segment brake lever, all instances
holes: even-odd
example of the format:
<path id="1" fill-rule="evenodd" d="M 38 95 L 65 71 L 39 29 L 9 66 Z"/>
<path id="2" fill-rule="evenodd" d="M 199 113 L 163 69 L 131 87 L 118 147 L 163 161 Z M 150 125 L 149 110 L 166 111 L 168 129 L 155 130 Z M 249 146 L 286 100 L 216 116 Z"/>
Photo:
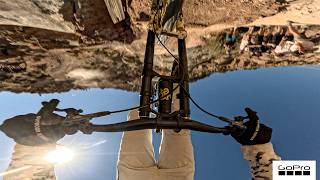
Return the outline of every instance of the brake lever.
<path id="1" fill-rule="evenodd" d="M 72 117 L 70 116 L 75 116 L 80 115 L 81 112 L 82 114 L 83 110 L 81 109 L 70 108 L 62 109 L 56 108 L 55 111 L 60 112 L 65 112 L 67 115 L 68 116 Z"/>
<path id="2" fill-rule="evenodd" d="M 245 117 L 241 116 L 238 116 L 234 117 L 234 120 L 230 120 L 231 122 L 229 126 L 230 129 L 230 133 L 235 135 L 236 136 L 240 136 L 244 133 L 247 128 L 244 124 L 244 120 L 249 119 L 249 117 L 247 116 Z"/>
<path id="3" fill-rule="evenodd" d="M 105 116 L 110 115 L 110 112 L 108 111 L 104 111 L 100 112 L 88 114 L 80 115 L 82 114 L 71 114 L 67 115 L 66 119 L 62 123 L 63 126 L 65 126 L 80 125 L 82 123 L 86 123 L 90 121 L 92 119 Z"/>

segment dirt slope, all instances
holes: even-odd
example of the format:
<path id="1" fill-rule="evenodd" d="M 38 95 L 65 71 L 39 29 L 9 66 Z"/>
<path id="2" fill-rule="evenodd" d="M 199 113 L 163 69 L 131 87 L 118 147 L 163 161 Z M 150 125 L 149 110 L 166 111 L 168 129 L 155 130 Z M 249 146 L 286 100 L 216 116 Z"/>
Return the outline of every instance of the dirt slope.
<path id="1" fill-rule="evenodd" d="M 268 25 L 282 25 L 286 24 L 286 21 L 289 20 L 304 24 L 315 24 L 320 25 L 320 0 L 299 0 L 297 1 L 292 1 L 289 6 L 288 6 L 286 11 L 276 14 L 276 15 L 264 18 L 258 19 L 252 23 L 248 24 L 251 25 L 259 25 L 263 24 Z"/>
<path id="2" fill-rule="evenodd" d="M 51 30 L 64 32 L 71 33 L 75 33 L 74 28 L 72 24 L 67 22 L 63 20 L 62 16 L 59 14 L 59 10 L 63 4 L 63 1 L 45 0 L 44 1 L 38 0 L 25 0 L 27 1 L 13 0 L 8 1 L 6 0 L 0 0 L 0 25 L 4 25 L 9 26 L 7 25 L 17 26 L 32 27 Z"/>

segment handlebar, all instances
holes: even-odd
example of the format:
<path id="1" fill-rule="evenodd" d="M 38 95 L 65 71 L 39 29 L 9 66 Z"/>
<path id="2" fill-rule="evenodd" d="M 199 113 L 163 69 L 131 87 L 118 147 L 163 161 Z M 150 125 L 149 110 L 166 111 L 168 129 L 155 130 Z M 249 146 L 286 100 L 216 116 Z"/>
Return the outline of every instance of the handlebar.
<path id="1" fill-rule="evenodd" d="M 189 129 L 195 131 L 205 132 L 210 133 L 218 133 L 229 134 L 236 128 L 238 131 L 246 128 L 238 124 L 234 124 L 227 127 L 222 128 L 213 126 L 193 120 L 185 118 L 179 117 L 173 116 L 175 117 L 169 117 L 161 118 L 163 117 L 149 118 L 142 118 L 134 120 L 123 122 L 111 124 L 101 125 L 97 125 L 93 124 L 88 121 L 83 121 L 76 124 L 71 123 L 63 124 L 68 128 L 75 128 L 79 130 L 85 134 L 90 134 L 94 132 L 118 132 L 131 131 L 147 129 Z"/>
<path id="2" fill-rule="evenodd" d="M 163 129 L 188 129 L 192 130 L 197 131 L 212 133 L 227 133 L 230 131 L 226 128 L 220 128 L 209 125 L 192 120 L 181 122 L 178 123 L 177 121 L 165 120 L 157 121 L 157 119 L 137 119 L 139 120 L 135 120 L 124 122 L 119 123 L 104 125 L 93 125 L 91 126 L 93 131 L 96 132 L 117 132 L 130 131 L 146 129 L 158 129 L 156 128 Z"/>

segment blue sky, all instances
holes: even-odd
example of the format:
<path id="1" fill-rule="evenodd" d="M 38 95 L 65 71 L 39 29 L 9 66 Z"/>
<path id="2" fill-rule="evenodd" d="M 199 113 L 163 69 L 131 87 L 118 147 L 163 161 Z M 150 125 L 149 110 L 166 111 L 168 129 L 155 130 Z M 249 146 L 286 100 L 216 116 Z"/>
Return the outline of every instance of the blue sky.
<path id="1" fill-rule="evenodd" d="M 273 137 L 272 141 L 278 154 L 284 159 L 293 160 L 320 160 L 320 133 L 319 129 L 320 105 L 320 66 L 309 66 L 307 67 L 294 67 L 261 69 L 249 71 L 241 71 L 215 74 L 191 84 L 190 90 L 192 95 L 198 103 L 213 113 L 230 117 L 238 115 L 244 115 L 243 109 L 248 106 L 257 111 L 261 121 L 273 128 Z M 40 96 L 36 94 L 17 94 L 6 92 L 0 93 L 1 105 L 0 122 L 7 118 L 21 114 L 38 111 L 41 101 L 57 98 L 61 100 L 60 107 L 70 107 L 81 108 L 87 113 L 105 110 L 113 110 L 136 105 L 139 101 L 138 93 L 129 92 L 111 89 L 93 89 L 85 91 L 71 91 L 66 93 L 44 94 Z M 65 138 L 59 143 L 74 147 L 79 155 L 69 164 L 56 168 L 57 175 L 60 180 L 115 179 L 117 154 L 122 133 L 95 133 L 91 136 L 79 134 Z M 192 137 L 195 150 L 196 166 L 196 180 L 212 179 L 223 180 L 231 180 L 235 179 L 244 180 L 250 179 L 248 163 L 244 160 L 238 144 L 229 136 L 193 132 Z M 0 133 L 0 172 L 4 171 L 8 165 L 14 142 Z M 219 126 L 225 125 L 203 114 L 192 106 L 192 118 L 208 123 Z M 96 119 L 94 123 L 111 123 L 126 120 L 126 113 L 103 118 Z M 155 134 L 155 147 L 159 145 L 160 135 Z"/>

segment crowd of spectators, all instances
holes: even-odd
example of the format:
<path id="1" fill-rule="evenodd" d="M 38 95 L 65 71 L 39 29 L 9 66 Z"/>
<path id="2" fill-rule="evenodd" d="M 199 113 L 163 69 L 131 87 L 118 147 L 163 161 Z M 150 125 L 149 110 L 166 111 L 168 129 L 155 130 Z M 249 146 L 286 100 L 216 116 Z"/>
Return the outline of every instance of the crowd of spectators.
<path id="1" fill-rule="evenodd" d="M 241 42 L 240 41 L 239 52 L 240 54 L 244 53 L 248 53 L 252 56 L 260 56 L 264 53 L 267 53 L 279 56 L 290 53 L 296 55 L 300 55 L 310 51 L 314 50 L 315 45 L 306 35 L 307 26 L 293 26 L 291 21 L 288 21 L 287 26 L 264 26 L 258 27 L 251 26 L 246 33 L 243 34 Z M 233 49 L 235 49 L 236 43 L 236 33 L 237 27 L 227 30 L 224 46 L 227 55 L 230 55 Z"/>

